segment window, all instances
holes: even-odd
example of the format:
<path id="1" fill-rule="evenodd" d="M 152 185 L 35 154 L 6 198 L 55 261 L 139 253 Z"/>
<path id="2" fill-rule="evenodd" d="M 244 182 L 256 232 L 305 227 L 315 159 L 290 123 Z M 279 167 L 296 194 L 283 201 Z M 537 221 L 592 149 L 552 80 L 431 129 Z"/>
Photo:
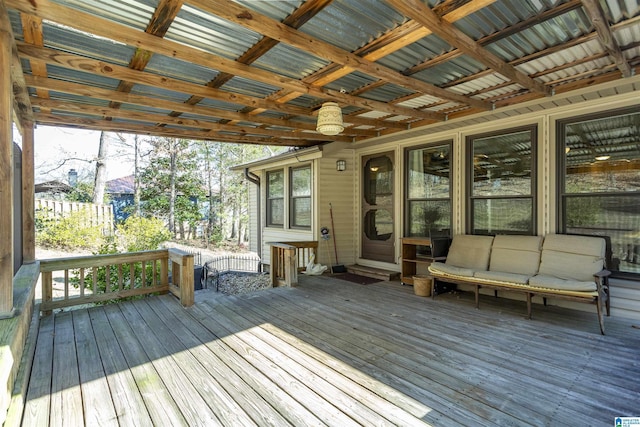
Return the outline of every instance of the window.
<path id="1" fill-rule="evenodd" d="M 290 224 L 292 228 L 311 228 L 311 170 L 310 166 L 298 168 L 292 168 L 290 171 Z"/>
<path id="2" fill-rule="evenodd" d="M 520 234 L 531 235 L 535 234 L 535 169 L 536 161 L 535 157 L 537 134 L 535 125 L 530 127 L 515 129 L 504 132 L 471 136 L 467 138 L 468 164 L 467 170 L 471 172 L 468 187 L 468 207 L 467 224 L 471 234 L 484 234 L 488 235 L 505 234 Z"/>
<path id="3" fill-rule="evenodd" d="M 437 235 L 449 235 L 451 226 L 451 169 L 450 165 L 451 149 L 451 142 L 433 146 L 407 149 L 405 153 L 406 174 L 405 221 L 405 235 L 427 237 Z"/>
<path id="4" fill-rule="evenodd" d="M 268 226 L 275 226 L 284 227 L 284 171 L 282 170 L 267 172 L 267 186 L 266 221 Z"/>
<path id="5" fill-rule="evenodd" d="M 562 232 L 606 236 L 611 239 L 612 265 L 606 266 L 619 276 L 640 274 L 640 113 L 636 109 L 621 110 L 567 120 L 557 123 L 558 140 L 559 178 L 558 229 Z"/>

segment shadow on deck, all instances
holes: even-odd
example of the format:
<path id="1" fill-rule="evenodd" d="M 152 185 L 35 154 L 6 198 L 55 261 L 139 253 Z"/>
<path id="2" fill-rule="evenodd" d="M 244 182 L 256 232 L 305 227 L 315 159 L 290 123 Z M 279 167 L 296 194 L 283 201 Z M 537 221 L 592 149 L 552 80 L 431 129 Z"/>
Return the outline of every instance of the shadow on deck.
<path id="1" fill-rule="evenodd" d="M 186 309 L 170 295 L 61 313 L 42 318 L 23 418 L 23 425 L 337 425 L 434 425 L 438 426 L 553 425 L 611 425 L 615 416 L 640 416 L 640 360 L 640 330 L 631 327 L 631 321 L 606 318 L 607 335 L 601 337 L 594 314 L 552 307 L 536 307 L 533 320 L 525 319 L 524 303 L 487 297 L 476 311 L 472 294 L 442 295 L 433 300 L 414 296 L 411 289 L 394 282 L 360 285 L 330 277 L 304 277 L 298 287 L 273 289 L 231 298 L 209 291 L 196 292 L 196 305 Z"/>

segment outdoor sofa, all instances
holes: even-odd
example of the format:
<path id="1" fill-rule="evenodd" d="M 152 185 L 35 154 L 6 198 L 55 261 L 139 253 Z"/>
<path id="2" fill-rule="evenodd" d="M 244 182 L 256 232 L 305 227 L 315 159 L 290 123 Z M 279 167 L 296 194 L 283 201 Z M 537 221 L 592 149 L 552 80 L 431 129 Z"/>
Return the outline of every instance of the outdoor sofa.
<path id="1" fill-rule="evenodd" d="M 476 309 L 479 305 L 479 292 L 481 288 L 494 289 L 497 297 L 497 291 L 510 291 L 526 293 L 528 318 L 531 318 L 531 301 L 533 296 L 541 296 L 546 305 L 546 298 L 558 298 L 596 304 L 601 333 L 604 334 L 604 322 L 601 304 L 605 303 L 607 316 L 610 316 L 608 276 L 610 272 L 605 269 L 606 242 L 604 238 L 587 236 L 554 234 L 545 236 L 527 236 L 505 235 L 491 236 L 469 235 L 458 235 L 454 236 L 445 262 L 434 262 L 429 267 L 430 274 L 434 277 L 432 296 L 436 294 L 436 281 L 440 281 L 457 284 L 471 285 L 475 287 Z"/>

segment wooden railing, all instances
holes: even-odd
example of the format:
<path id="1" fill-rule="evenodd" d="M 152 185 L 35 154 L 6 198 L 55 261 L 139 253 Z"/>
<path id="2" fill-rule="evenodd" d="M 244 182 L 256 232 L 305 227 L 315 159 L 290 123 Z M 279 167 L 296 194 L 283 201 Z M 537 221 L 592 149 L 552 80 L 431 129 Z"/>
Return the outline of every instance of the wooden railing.
<path id="1" fill-rule="evenodd" d="M 41 260 L 40 265 L 42 292 L 41 310 L 45 315 L 50 314 L 52 310 L 72 306 L 102 302 L 155 293 L 173 292 L 185 307 L 192 305 L 194 300 L 193 255 L 176 249 L 161 250 L 119 254 L 113 254 Z M 54 298 L 54 271 L 56 283 L 61 281 L 61 286 Z"/>
<path id="2" fill-rule="evenodd" d="M 298 272 L 304 270 L 312 255 L 317 255 L 318 241 L 303 241 L 301 242 L 271 243 L 270 273 L 272 286 L 295 286 L 298 282 Z"/>

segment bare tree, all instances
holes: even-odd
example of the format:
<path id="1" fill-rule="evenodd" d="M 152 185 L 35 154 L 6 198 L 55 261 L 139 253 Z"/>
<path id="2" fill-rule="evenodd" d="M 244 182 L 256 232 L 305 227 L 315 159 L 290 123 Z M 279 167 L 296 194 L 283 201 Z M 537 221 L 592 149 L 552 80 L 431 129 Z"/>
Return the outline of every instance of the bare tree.
<path id="1" fill-rule="evenodd" d="M 99 204 L 104 203 L 104 196 L 107 178 L 107 169 L 109 145 L 109 140 L 103 130 L 100 136 L 98 155 L 96 162 L 96 172 L 94 182 L 94 187 L 93 204 Z"/>

